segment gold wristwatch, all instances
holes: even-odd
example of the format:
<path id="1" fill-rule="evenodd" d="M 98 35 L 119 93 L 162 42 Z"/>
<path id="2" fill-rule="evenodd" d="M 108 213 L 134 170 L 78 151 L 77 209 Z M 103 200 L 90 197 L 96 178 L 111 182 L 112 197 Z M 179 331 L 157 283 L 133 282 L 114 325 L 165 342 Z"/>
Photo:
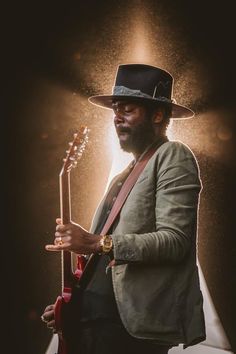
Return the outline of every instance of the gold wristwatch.
<path id="1" fill-rule="evenodd" d="M 103 235 L 100 241 L 100 245 L 102 249 L 102 253 L 105 254 L 107 254 L 112 250 L 113 246 L 113 241 L 111 236 L 109 235 Z"/>

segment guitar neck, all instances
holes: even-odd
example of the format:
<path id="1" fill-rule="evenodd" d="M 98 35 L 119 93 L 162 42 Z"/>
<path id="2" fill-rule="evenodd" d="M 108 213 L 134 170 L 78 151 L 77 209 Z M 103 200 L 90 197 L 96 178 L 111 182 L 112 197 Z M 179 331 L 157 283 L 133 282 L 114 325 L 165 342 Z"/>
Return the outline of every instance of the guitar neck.
<path id="1" fill-rule="evenodd" d="M 77 165 L 77 161 L 81 158 L 83 152 L 88 141 L 88 131 L 89 133 L 88 127 L 82 126 L 78 132 L 74 134 L 74 141 L 69 143 L 70 148 L 66 151 L 67 155 L 63 160 L 64 161 L 62 169 L 59 176 L 60 196 L 60 210 L 62 222 L 63 224 L 67 224 L 71 222 L 71 210 L 70 177 L 70 173 L 71 169 Z M 62 251 L 61 254 L 62 288 L 62 292 L 66 292 L 72 288 L 75 279 L 75 275 L 73 272 L 73 257 L 71 252 L 67 251 Z"/>
<path id="2" fill-rule="evenodd" d="M 68 174 L 60 174 L 59 178 L 60 186 L 60 211 L 61 215 L 62 223 L 65 224 L 69 223 L 71 220 L 71 207 L 70 184 L 70 173 L 66 173 Z M 73 257 L 71 252 L 67 251 L 62 251 L 61 254 L 61 270 L 62 274 L 61 278 L 62 282 L 62 291 L 66 288 L 71 288 L 74 280 L 73 269 Z"/>

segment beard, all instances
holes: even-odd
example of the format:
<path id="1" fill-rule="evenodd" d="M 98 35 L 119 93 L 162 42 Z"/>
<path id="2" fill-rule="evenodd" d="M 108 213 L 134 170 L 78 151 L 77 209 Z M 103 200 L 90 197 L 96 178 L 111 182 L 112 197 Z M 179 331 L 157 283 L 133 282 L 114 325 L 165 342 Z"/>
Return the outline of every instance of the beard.
<path id="1" fill-rule="evenodd" d="M 123 151 L 128 152 L 142 153 L 147 147 L 149 145 L 154 141 L 155 135 L 152 123 L 149 119 L 144 119 L 146 120 L 136 126 L 131 128 L 127 127 L 121 128 L 118 133 L 120 145 Z"/>

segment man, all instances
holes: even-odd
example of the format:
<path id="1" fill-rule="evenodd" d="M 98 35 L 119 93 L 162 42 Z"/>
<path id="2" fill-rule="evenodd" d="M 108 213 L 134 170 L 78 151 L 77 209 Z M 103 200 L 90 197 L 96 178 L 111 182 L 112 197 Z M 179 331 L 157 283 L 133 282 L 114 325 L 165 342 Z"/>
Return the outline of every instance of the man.
<path id="1" fill-rule="evenodd" d="M 103 107 L 113 109 L 115 126 L 121 148 L 133 154 L 134 159 L 127 169 L 113 180 L 95 215 L 90 232 L 86 231 L 79 225 L 74 223 L 63 225 L 58 218 L 54 245 L 47 245 L 46 249 L 50 251 L 68 250 L 80 254 L 97 255 L 97 261 L 90 271 L 80 299 L 80 314 L 78 320 L 78 353 L 85 354 L 131 353 L 160 354 L 167 353 L 171 347 L 183 343 L 185 347 L 195 344 L 205 339 L 205 329 L 201 295 L 196 259 L 196 240 L 198 201 L 201 188 L 198 166 L 191 150 L 183 143 L 167 140 L 166 129 L 170 119 L 189 118 L 193 116 L 193 111 L 178 104 L 171 97 L 172 93 L 173 79 L 169 73 L 159 68 L 141 64 L 119 65 L 112 95 L 102 95 L 90 97 L 90 102 Z M 108 235 L 100 235 L 113 206 L 122 193 L 126 182 L 141 164 L 145 164 L 136 182 L 131 188 L 110 229 Z M 42 317 L 50 328 L 54 328 L 53 305 L 48 305 Z"/>

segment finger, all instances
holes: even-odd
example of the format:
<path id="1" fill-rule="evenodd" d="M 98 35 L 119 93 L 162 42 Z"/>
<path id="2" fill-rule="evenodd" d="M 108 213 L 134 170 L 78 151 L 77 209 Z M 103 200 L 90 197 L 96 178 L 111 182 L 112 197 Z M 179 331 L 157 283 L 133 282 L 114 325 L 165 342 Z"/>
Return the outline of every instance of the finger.
<path id="1" fill-rule="evenodd" d="M 53 245 L 49 244 L 51 245 L 46 245 L 45 248 L 47 251 L 56 251 L 54 252 L 58 251 L 62 251 L 63 249 L 63 245 L 58 245 L 60 244 L 54 245 Z"/>
<path id="2" fill-rule="evenodd" d="M 68 234 L 68 231 L 71 232 L 71 229 L 72 225 L 70 224 L 65 224 L 67 225 L 61 224 L 56 226 L 56 231 L 60 232 L 64 233 L 62 232 L 67 232 Z"/>
<path id="3" fill-rule="evenodd" d="M 57 231 L 56 230 L 55 235 L 56 238 L 65 237 L 67 235 L 65 231 L 64 233 L 62 232 Z"/>
<path id="4" fill-rule="evenodd" d="M 47 251 L 52 251 L 54 252 L 66 250 L 70 250 L 71 244 L 67 242 L 66 242 L 62 244 L 53 245 L 49 244 L 51 245 L 46 245 L 45 248 Z"/>
<path id="5" fill-rule="evenodd" d="M 41 319 L 42 321 L 46 323 L 47 323 L 47 321 L 45 317 L 44 316 L 43 314 L 41 317 Z"/>
<path id="6" fill-rule="evenodd" d="M 51 329 L 54 329 L 55 327 L 55 320 L 51 320 L 53 321 L 49 321 L 47 324 L 47 327 Z"/>
<path id="7" fill-rule="evenodd" d="M 55 238 L 54 243 L 56 240 L 56 244 L 59 244 L 57 243 L 61 244 L 67 242 L 69 242 L 71 240 L 71 236 L 68 234 L 64 234 L 57 232 L 55 234 Z"/>
<path id="8" fill-rule="evenodd" d="M 53 317 L 54 319 L 54 311 L 52 310 L 50 311 L 45 312 L 42 316 L 41 315 L 42 320 L 48 321 L 52 319 Z"/>
<path id="9" fill-rule="evenodd" d="M 45 312 L 53 310 L 54 312 L 55 305 L 53 304 L 51 304 L 47 306 L 46 307 L 44 311 Z"/>
<path id="10" fill-rule="evenodd" d="M 62 245 L 63 244 L 62 237 L 60 236 L 56 236 L 54 240 L 54 245 Z"/>

